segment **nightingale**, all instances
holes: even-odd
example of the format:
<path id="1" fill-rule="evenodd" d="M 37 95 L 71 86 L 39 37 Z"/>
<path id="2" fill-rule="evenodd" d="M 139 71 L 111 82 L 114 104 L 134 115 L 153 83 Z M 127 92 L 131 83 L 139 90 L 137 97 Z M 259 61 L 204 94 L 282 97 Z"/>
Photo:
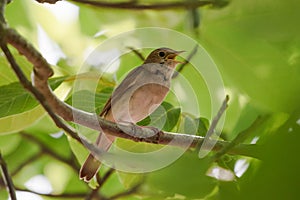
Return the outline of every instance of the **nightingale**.
<path id="1" fill-rule="evenodd" d="M 175 66 L 182 62 L 175 60 L 175 59 L 178 54 L 185 51 L 176 51 L 169 48 L 159 48 L 150 53 L 141 66 L 137 67 L 130 72 L 117 87 L 113 92 L 100 114 L 100 116 L 107 120 L 118 123 L 118 122 L 122 123 L 126 122 L 131 123 L 136 123 L 147 117 L 149 115 L 161 104 L 169 91 L 171 80 Z M 79 174 L 80 178 L 87 182 L 89 182 L 99 170 L 101 162 L 90 153 L 81 168 Z M 110 147 L 115 139 L 115 137 L 107 133 L 101 132 L 98 137 L 96 143 L 99 148 L 104 151 L 108 151 Z"/>

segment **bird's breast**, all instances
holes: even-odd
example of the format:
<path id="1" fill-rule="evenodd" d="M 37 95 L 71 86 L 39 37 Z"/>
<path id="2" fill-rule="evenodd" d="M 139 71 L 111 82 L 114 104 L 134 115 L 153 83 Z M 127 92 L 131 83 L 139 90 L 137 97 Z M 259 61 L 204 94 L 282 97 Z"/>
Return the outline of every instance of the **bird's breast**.
<path id="1" fill-rule="evenodd" d="M 130 116 L 134 122 L 137 122 L 143 119 L 152 113 L 162 102 L 167 94 L 169 90 L 169 88 L 164 85 L 152 83 L 153 84 L 146 84 L 137 89 L 133 94 L 130 99 L 129 104 L 129 110 Z"/>

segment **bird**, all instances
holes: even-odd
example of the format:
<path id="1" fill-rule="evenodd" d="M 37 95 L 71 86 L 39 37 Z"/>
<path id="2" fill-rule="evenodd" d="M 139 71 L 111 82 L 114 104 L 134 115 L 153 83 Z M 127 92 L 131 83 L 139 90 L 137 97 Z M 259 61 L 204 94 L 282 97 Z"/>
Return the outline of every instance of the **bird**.
<path id="1" fill-rule="evenodd" d="M 117 123 L 136 123 L 142 120 L 152 113 L 162 103 L 169 91 L 172 78 L 176 65 L 183 62 L 175 60 L 176 56 L 185 51 L 176 51 L 170 48 L 162 47 L 152 51 L 144 61 L 143 64 L 135 68 L 130 72 L 128 74 L 115 89 L 103 108 L 99 116 L 107 120 Z M 91 153 L 90 153 L 81 168 L 79 174 L 80 179 L 89 182 L 95 175 L 98 171 L 102 163 Z M 108 151 L 110 147 L 115 139 L 115 137 L 107 133 L 100 132 L 96 142 L 97 146 L 104 151 Z"/>

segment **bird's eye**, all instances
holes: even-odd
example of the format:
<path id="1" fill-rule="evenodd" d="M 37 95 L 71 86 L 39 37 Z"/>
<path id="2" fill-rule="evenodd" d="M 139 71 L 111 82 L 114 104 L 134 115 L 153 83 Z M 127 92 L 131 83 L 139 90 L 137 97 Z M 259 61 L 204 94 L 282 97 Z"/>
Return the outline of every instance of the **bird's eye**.
<path id="1" fill-rule="evenodd" d="M 162 57 L 166 56 L 165 55 L 165 53 L 163 52 L 159 52 L 159 56 Z"/>

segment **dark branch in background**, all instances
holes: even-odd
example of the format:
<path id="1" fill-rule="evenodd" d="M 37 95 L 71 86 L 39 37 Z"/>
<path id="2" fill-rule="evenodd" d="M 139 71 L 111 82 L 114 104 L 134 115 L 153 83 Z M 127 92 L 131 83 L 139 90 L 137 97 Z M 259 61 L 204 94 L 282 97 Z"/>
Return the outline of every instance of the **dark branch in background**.
<path id="1" fill-rule="evenodd" d="M 38 153 L 33 155 L 19 165 L 11 174 L 12 177 L 19 173 L 24 167 L 38 159 L 42 157 L 43 153 L 44 152 L 38 152 Z"/>
<path id="2" fill-rule="evenodd" d="M 16 187 L 16 190 L 25 192 L 29 192 L 34 194 L 46 197 L 61 198 L 68 198 L 72 199 L 77 198 L 84 198 L 86 195 L 86 193 L 72 193 L 56 194 L 46 194 L 40 193 L 26 189 L 22 188 Z"/>
<path id="3" fill-rule="evenodd" d="M 113 2 L 97 0 L 69 0 L 71 1 L 84 4 L 89 5 L 96 7 L 107 8 L 117 9 L 136 10 L 168 10 L 173 9 L 171 10 L 178 9 L 191 9 L 205 6 L 209 5 L 214 6 L 218 6 L 220 3 L 220 1 L 214 0 L 208 1 L 202 0 L 204 1 L 193 0 L 195 1 L 185 1 L 171 2 L 167 2 L 147 4 L 138 3 L 138 1 L 134 0 L 126 2 Z M 55 4 L 55 3 L 60 0 L 36 0 L 37 2 L 44 3 L 48 3 Z"/>
<path id="4" fill-rule="evenodd" d="M 138 56 L 142 61 L 145 61 L 145 57 L 141 54 L 143 53 L 141 53 L 136 49 L 132 47 L 128 47 L 128 49 L 132 50 L 132 52 Z"/>
<path id="5" fill-rule="evenodd" d="M 0 153 L 0 165 L 2 173 L 2 175 L 4 182 L 6 186 L 11 199 L 12 200 L 17 200 L 16 196 L 15 189 L 13 182 L 7 168 L 7 166 L 2 156 L 1 151 Z"/>
<path id="6" fill-rule="evenodd" d="M 136 193 L 142 184 L 143 183 L 140 183 L 134 186 L 128 190 L 124 192 L 120 193 L 117 194 L 107 199 L 109 200 L 113 200 L 117 199 L 121 197 L 123 197 Z"/>
<path id="7" fill-rule="evenodd" d="M 59 161 L 64 163 L 70 166 L 76 172 L 78 172 L 80 168 L 80 167 L 76 161 L 77 160 L 74 160 L 72 156 L 69 158 L 62 157 L 62 156 L 58 154 L 41 141 L 35 137 L 27 133 L 23 132 L 21 132 L 21 134 L 25 139 L 30 141 L 37 145 L 38 145 L 41 150 L 41 152 L 46 154 L 54 158 Z"/>
<path id="8" fill-rule="evenodd" d="M 104 176 L 102 178 L 96 179 L 100 181 L 97 183 L 101 186 L 107 181 L 105 180 L 109 180 L 108 179 L 115 171 L 115 169 L 111 168 L 104 174 Z"/>
<path id="9" fill-rule="evenodd" d="M 204 143 L 206 143 L 206 141 L 210 139 L 210 138 L 213 134 L 218 123 L 220 119 L 224 113 L 228 106 L 229 97 L 230 96 L 226 95 L 225 99 L 222 104 L 217 114 L 213 119 L 207 132 L 205 138 Z M 197 150 L 200 150 L 202 143 L 200 146 L 200 143 L 197 147 Z M 226 144 L 225 146 L 227 146 Z"/>
<path id="10" fill-rule="evenodd" d="M 196 53 L 198 49 L 198 45 L 196 45 L 186 59 L 184 63 L 180 64 L 177 70 L 178 71 L 175 71 L 172 77 L 172 78 L 176 78 L 178 75 L 190 61 Z"/>
<path id="11" fill-rule="evenodd" d="M 251 124 L 251 126 L 241 132 L 227 145 L 226 145 L 219 151 L 214 155 L 213 160 L 217 160 L 222 156 L 225 154 L 231 149 L 237 145 L 243 142 L 244 142 L 245 139 L 248 138 L 249 135 L 256 131 L 257 127 L 258 129 L 262 123 L 266 121 L 266 119 L 268 116 L 263 117 L 259 116 L 260 117 L 257 117 L 255 121 Z"/>
<path id="12" fill-rule="evenodd" d="M 95 189 L 94 189 L 86 196 L 85 200 L 99 199 L 101 200 L 108 199 L 104 197 L 100 194 L 99 195 L 99 191 L 103 186 L 104 184 L 108 179 L 115 171 L 115 169 L 111 168 L 103 175 L 105 176 L 101 177 L 100 177 L 99 173 L 96 174 L 96 178 L 98 185 Z"/>
<path id="13" fill-rule="evenodd" d="M 198 45 L 195 45 L 195 46 L 191 52 L 187 57 L 185 61 L 181 64 L 179 66 L 176 72 L 175 70 L 174 73 L 172 77 L 172 78 L 176 78 L 179 74 L 190 61 L 196 53 L 198 49 Z M 132 47 L 126 47 L 129 49 L 143 61 L 145 60 L 145 57 L 136 49 Z"/>

